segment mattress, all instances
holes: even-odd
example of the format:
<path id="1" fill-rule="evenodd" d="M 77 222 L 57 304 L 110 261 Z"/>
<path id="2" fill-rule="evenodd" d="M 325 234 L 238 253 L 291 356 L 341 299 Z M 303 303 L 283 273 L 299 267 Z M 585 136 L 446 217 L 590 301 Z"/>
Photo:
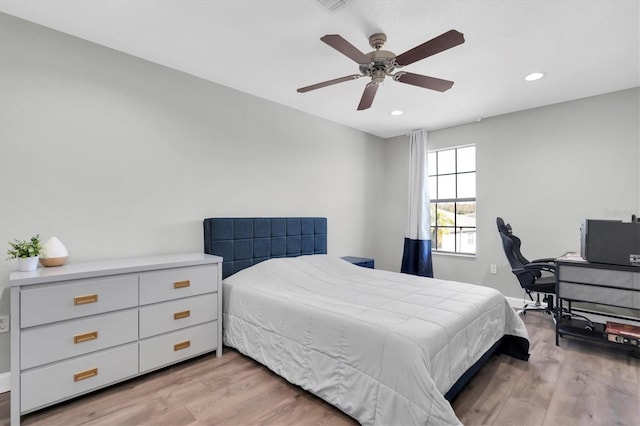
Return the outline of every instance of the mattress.
<path id="1" fill-rule="evenodd" d="M 358 267 L 340 259 L 324 255 L 291 258 L 270 259 L 234 274 L 223 281 L 223 342 L 265 365 L 277 374 L 311 392 L 344 411 L 364 425 L 413 425 L 461 424 L 444 395 L 464 373 L 504 336 L 513 336 L 528 343 L 526 328 L 502 294 L 496 290 L 486 287 Z"/>

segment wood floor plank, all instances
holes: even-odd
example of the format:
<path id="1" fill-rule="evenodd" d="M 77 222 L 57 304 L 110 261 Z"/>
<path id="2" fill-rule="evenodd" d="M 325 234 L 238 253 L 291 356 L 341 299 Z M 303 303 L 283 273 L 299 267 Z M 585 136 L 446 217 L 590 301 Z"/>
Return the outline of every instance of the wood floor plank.
<path id="1" fill-rule="evenodd" d="M 210 390 L 206 397 L 186 404 L 186 408 L 199 420 L 212 424 L 248 424 L 240 420 L 250 416 L 255 416 L 274 404 L 273 400 L 269 400 L 270 394 L 275 394 L 281 398 L 287 398 L 293 395 L 294 391 L 268 372 L 260 368 L 253 368 L 253 374 L 225 387 Z"/>
<path id="2" fill-rule="evenodd" d="M 559 379 L 545 419 L 545 424 L 551 424 L 572 422 L 582 425 L 640 425 L 640 396 L 638 382 L 615 379 L 610 376 L 611 370 L 605 366 L 611 361 L 605 357 L 594 357 L 590 354 L 580 353 L 574 353 L 574 362 L 567 362 L 563 364 Z"/>
<path id="3" fill-rule="evenodd" d="M 531 403 L 518 398 L 509 397 L 500 410 L 492 420 L 492 425 L 499 425 L 503 426 L 512 425 L 527 425 L 531 426 L 538 425 L 542 425 L 545 417 L 545 411 L 540 411 Z"/>
<path id="4" fill-rule="evenodd" d="M 266 410 L 255 418 L 256 424 L 265 425 L 291 425 L 291 426 L 304 424 L 315 425 L 356 425 L 355 420 L 348 418 L 337 418 L 333 415 L 333 411 L 323 404 L 319 404 L 316 397 L 311 398 L 305 395 L 297 394 L 290 398 L 283 400 L 277 405 L 270 410 Z"/>
<path id="5" fill-rule="evenodd" d="M 497 364 L 493 373 L 480 371 L 455 400 L 452 407 L 464 425 L 482 425 L 495 424 L 495 419 L 512 392 L 514 385 L 524 373 L 527 362 L 503 355 L 499 355 Z"/>
<path id="6" fill-rule="evenodd" d="M 518 405 L 523 406 L 530 406 L 534 410 L 545 412 L 547 409 L 556 387 L 563 361 L 563 352 L 556 350 L 554 343 L 548 342 L 539 342 L 536 346 L 536 351 L 532 351 L 531 357 L 523 374 L 514 386 L 509 398 L 520 401 L 520 404 L 511 403 L 510 406 Z M 504 418 L 504 416 L 500 415 L 496 419 Z"/>
<path id="7" fill-rule="evenodd" d="M 267 368 L 229 348 L 219 359 L 214 354 L 194 359 L 25 416 L 21 419 L 24 426 L 69 426 L 156 425 L 201 426 L 216 424 L 255 425 L 327 425 L 350 426 L 358 424 L 353 419 L 320 399 L 270 372 Z M 553 322 L 547 314 L 531 312 L 522 317 L 529 333 L 531 345 L 529 362 L 502 355 L 491 358 L 452 403 L 455 413 L 465 425 L 509 424 L 528 425 L 640 425 L 640 360 L 629 356 L 626 350 L 610 346 L 596 345 L 575 339 L 561 339 L 561 345 L 556 347 Z M 9 393 L 0 394 L 0 426 L 9 426 Z"/>

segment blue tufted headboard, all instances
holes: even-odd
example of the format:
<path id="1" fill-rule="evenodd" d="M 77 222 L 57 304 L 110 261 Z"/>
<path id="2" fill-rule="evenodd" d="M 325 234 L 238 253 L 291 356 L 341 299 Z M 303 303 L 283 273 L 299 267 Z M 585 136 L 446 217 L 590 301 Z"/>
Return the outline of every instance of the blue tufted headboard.
<path id="1" fill-rule="evenodd" d="M 290 217 L 288 218 L 208 218 L 203 220 L 204 230 L 204 251 L 208 254 L 213 254 L 223 257 L 223 264 L 222 275 L 223 279 L 232 274 L 269 258 L 288 257 L 293 257 L 310 254 L 327 254 L 327 219 L 318 217 Z"/>

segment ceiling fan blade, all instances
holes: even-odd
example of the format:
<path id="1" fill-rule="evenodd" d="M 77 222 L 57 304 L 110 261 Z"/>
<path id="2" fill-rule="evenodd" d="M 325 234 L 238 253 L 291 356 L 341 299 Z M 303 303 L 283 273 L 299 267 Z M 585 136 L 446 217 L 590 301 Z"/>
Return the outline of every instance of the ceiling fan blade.
<path id="1" fill-rule="evenodd" d="M 368 64 L 372 61 L 370 58 L 354 46 L 342 37 L 336 34 L 322 36 L 320 40 L 324 42 L 340 52 L 354 61 L 359 64 Z"/>
<path id="2" fill-rule="evenodd" d="M 408 65 L 425 58 L 464 43 L 464 35 L 456 30 L 450 30 L 412 49 L 397 56 L 395 60 L 396 64 L 402 66 Z"/>
<path id="3" fill-rule="evenodd" d="M 312 85 L 300 88 L 297 89 L 297 92 L 302 93 L 310 91 L 328 86 L 351 80 L 354 80 L 363 76 L 359 74 L 354 74 L 352 75 L 346 76 L 330 80 Z"/>
<path id="4" fill-rule="evenodd" d="M 379 85 L 374 83 L 368 83 L 364 91 L 361 99 L 357 109 L 358 111 L 367 109 L 371 107 L 373 101 Z"/>
<path id="5" fill-rule="evenodd" d="M 406 72 L 399 72 L 394 76 L 394 80 L 400 82 L 433 90 L 443 92 L 449 89 L 453 86 L 454 82 L 448 80 L 440 79 L 423 75 Z"/>

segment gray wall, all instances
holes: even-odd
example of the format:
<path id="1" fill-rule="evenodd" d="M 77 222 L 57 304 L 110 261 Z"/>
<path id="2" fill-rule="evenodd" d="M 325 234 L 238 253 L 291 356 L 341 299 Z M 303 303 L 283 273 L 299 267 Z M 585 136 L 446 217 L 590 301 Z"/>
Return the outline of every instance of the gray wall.
<path id="1" fill-rule="evenodd" d="M 383 150 L 382 139 L 78 39 L 0 13 L 0 241 L 4 255 L 9 239 L 25 239 L 39 232 L 43 240 L 56 236 L 67 246 L 72 261 L 203 250 L 202 218 L 214 216 L 327 216 L 329 227 L 329 254 L 373 256 L 374 218 L 370 214 L 379 203 L 377 189 Z M 17 265 L 0 259 L 0 315 L 9 313 L 8 274 Z M 9 370 L 9 334 L 0 334 L 0 374 Z"/>
<path id="2" fill-rule="evenodd" d="M 500 216 L 511 223 L 515 233 L 523 240 L 523 253 L 529 258 L 552 257 L 571 251 L 579 251 L 579 224 L 585 218 L 620 219 L 629 220 L 632 214 L 640 215 L 640 90 L 636 88 L 490 118 L 481 122 L 430 132 L 428 136 L 429 150 L 476 143 L 477 161 L 477 257 L 434 255 L 434 274 L 439 278 L 477 283 L 497 288 L 507 296 L 522 297 L 522 292 L 506 261 L 495 225 L 495 216 Z M 383 268 L 397 271 L 400 267 L 405 219 L 407 208 L 408 162 L 408 138 L 404 136 L 387 140 L 385 144 L 385 196 L 382 223 L 386 223 L 380 241 L 384 255 L 378 265 Z M 489 264 L 498 264 L 498 275 L 489 274 Z"/>

